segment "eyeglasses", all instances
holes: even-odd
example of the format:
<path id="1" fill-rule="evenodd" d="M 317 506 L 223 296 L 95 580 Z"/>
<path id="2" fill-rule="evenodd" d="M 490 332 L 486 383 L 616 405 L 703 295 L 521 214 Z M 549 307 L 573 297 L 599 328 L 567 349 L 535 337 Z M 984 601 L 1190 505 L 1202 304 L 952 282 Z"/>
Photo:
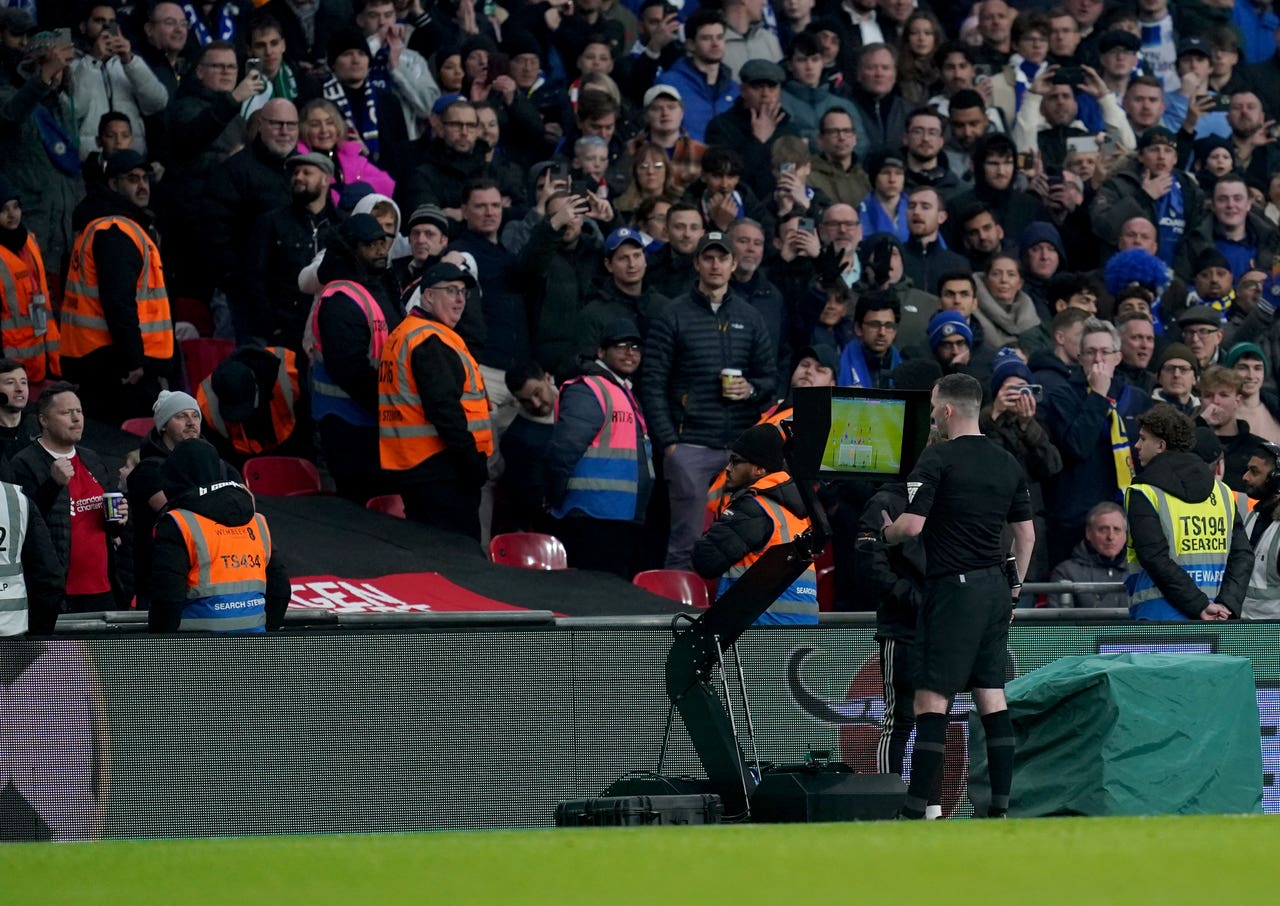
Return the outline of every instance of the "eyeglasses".
<path id="1" fill-rule="evenodd" d="M 443 125 L 447 128 L 461 129 L 466 130 L 474 130 L 479 128 L 479 121 L 458 121 L 443 121 Z"/>
<path id="2" fill-rule="evenodd" d="M 447 297 L 454 298 L 463 298 L 466 294 L 466 288 L 452 285 L 440 285 L 428 288 L 428 292 L 438 292 Z"/>
<path id="3" fill-rule="evenodd" d="M 1193 370 L 1192 366 L 1175 364 L 1171 362 L 1162 366 L 1161 371 L 1176 374 L 1184 374 L 1189 373 Z"/>
<path id="4" fill-rule="evenodd" d="M 896 332 L 898 325 L 893 321 L 873 321 L 867 320 L 862 323 L 863 330 Z"/>
<path id="5" fill-rule="evenodd" d="M 617 343 L 611 344 L 611 348 L 617 350 L 635 352 L 640 351 L 642 348 L 641 344 L 633 342 L 619 342 Z"/>
<path id="6" fill-rule="evenodd" d="M 1183 334 L 1184 337 L 1199 339 L 1205 339 L 1219 332 L 1220 328 L 1205 326 L 1206 327 L 1184 329 Z"/>
<path id="7" fill-rule="evenodd" d="M 832 227 L 838 229 L 855 229 L 861 226 L 860 221 L 856 220 L 827 220 L 821 224 L 826 227 Z"/>
<path id="8" fill-rule="evenodd" d="M 290 121 L 282 120 L 266 119 L 264 121 L 266 125 L 274 129 L 284 131 L 294 131 L 298 129 L 300 123 L 296 120 Z"/>
<path id="9" fill-rule="evenodd" d="M 1080 358 L 1102 358 L 1108 355 L 1113 354 L 1114 350 L 1108 347 L 1100 347 L 1102 348 L 1081 349 L 1080 354 Z"/>

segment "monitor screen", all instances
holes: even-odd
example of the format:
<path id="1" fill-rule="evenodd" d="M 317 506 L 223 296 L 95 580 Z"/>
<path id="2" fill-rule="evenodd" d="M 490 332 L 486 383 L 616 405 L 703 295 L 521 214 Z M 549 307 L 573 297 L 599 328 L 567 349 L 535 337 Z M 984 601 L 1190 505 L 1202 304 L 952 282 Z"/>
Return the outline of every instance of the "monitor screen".
<path id="1" fill-rule="evenodd" d="M 928 438 L 930 423 L 930 394 L 926 391 L 903 391 L 837 387 L 833 388 L 797 388 L 795 392 L 795 413 L 793 421 L 793 461 L 797 477 L 823 479 L 850 477 L 886 480 L 903 480 L 913 467 Z"/>

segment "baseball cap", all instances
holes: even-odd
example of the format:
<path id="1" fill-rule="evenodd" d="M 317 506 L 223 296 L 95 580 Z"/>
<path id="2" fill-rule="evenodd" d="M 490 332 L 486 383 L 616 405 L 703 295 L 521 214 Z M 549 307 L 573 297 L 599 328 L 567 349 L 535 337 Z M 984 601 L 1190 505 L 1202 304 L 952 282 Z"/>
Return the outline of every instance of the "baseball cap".
<path id="1" fill-rule="evenodd" d="M 1099 53 L 1103 54 L 1119 48 L 1135 52 L 1140 51 L 1142 44 L 1141 39 L 1132 33 L 1121 29 L 1113 29 L 1104 33 L 1099 40 Z"/>
<path id="2" fill-rule="evenodd" d="M 375 242 L 387 238 L 388 234 L 371 214 L 364 213 L 352 215 L 340 228 L 344 237 L 353 242 Z"/>
<path id="3" fill-rule="evenodd" d="M 305 165 L 315 166 L 331 178 L 334 174 L 334 165 L 332 160 L 327 156 L 318 152 L 309 152 L 304 154 L 294 155 L 286 159 L 285 164 L 290 168 Z"/>
<path id="4" fill-rule="evenodd" d="M 146 159 L 138 152 L 132 149 L 124 149 L 107 158 L 104 167 L 104 175 L 108 178 L 118 177 L 137 169 L 143 169 L 147 167 Z"/>
<path id="5" fill-rule="evenodd" d="M 1190 53 L 1198 53 L 1210 58 L 1212 58 L 1211 48 L 1208 40 L 1203 37 L 1197 36 L 1188 36 L 1178 42 L 1176 56 L 1178 58 Z"/>
<path id="6" fill-rule="evenodd" d="M 461 281 L 471 286 L 476 286 L 476 281 L 471 272 L 454 264 L 446 262 L 440 262 L 425 271 L 420 278 L 420 287 L 429 288 L 448 281 Z"/>
<path id="7" fill-rule="evenodd" d="M 1162 126 L 1153 126 L 1142 133 L 1137 142 L 1137 150 L 1141 151 L 1158 144 L 1167 145 L 1176 149 L 1177 145 L 1176 137 L 1172 131 Z"/>
<path id="8" fill-rule="evenodd" d="M 663 84 L 651 86 L 646 92 L 643 97 L 643 107 L 647 108 L 653 101 L 660 97 L 668 97 L 682 104 L 683 100 L 680 93 L 675 87 Z"/>
<path id="9" fill-rule="evenodd" d="M 730 241 L 724 233 L 717 231 L 705 233 L 699 241 L 697 245 L 695 254 L 700 256 L 707 248 L 717 247 L 732 255 L 732 247 Z"/>
<path id="10" fill-rule="evenodd" d="M 601 346 L 608 346 L 626 340 L 642 340 L 641 333 L 633 320 L 625 318 L 620 318 L 610 322 L 601 339 Z"/>
<path id="11" fill-rule="evenodd" d="M 776 63 L 765 59 L 752 59 L 743 64 L 739 72 L 739 81 L 743 84 L 759 83 L 784 84 L 786 77 L 783 68 Z"/>
<path id="12" fill-rule="evenodd" d="M 643 250 L 644 242 L 639 232 L 626 227 L 613 230 L 605 239 L 604 246 L 606 253 L 610 255 L 625 243 L 631 242 Z"/>
<path id="13" fill-rule="evenodd" d="M 257 380 L 251 368 L 242 362 L 234 359 L 228 359 L 217 367 L 211 377 L 212 389 L 218 400 L 218 410 L 224 421 L 237 423 L 246 421 L 253 413 L 256 407 L 258 387 Z"/>
<path id="14" fill-rule="evenodd" d="M 822 367 L 830 370 L 834 373 L 839 371 L 839 357 L 836 349 L 828 344 L 815 344 L 802 349 L 797 359 L 797 363 L 804 358 L 814 358 Z"/>

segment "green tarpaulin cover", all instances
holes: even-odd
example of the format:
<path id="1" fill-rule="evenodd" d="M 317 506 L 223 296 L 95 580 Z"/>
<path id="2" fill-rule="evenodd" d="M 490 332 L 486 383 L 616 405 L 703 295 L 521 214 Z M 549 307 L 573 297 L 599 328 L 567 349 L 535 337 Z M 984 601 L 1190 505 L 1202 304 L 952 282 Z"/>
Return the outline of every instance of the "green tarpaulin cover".
<path id="1" fill-rule="evenodd" d="M 1263 778 L 1258 707 L 1251 661 L 1235 656 L 1128 653 L 1065 657 L 1010 682 L 1006 690 L 1017 745 L 1010 816 L 1079 815 L 1210 814 L 1261 812 Z M 978 815 L 985 815 L 989 800 L 984 729 L 975 708 L 969 718 L 970 796 Z"/>

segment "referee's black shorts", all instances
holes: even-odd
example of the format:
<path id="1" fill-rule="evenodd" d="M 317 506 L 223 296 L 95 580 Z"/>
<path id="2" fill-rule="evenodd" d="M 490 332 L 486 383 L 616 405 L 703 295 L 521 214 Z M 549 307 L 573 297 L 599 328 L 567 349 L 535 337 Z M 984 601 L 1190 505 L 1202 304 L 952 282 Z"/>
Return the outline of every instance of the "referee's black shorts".
<path id="1" fill-rule="evenodd" d="M 976 688 L 1003 688 L 1006 674 L 1008 634 L 1010 611 L 1010 588 L 1002 570 L 998 566 L 957 576 L 931 579 L 917 629 L 914 666 L 915 688 L 935 692 L 948 697 Z"/>

